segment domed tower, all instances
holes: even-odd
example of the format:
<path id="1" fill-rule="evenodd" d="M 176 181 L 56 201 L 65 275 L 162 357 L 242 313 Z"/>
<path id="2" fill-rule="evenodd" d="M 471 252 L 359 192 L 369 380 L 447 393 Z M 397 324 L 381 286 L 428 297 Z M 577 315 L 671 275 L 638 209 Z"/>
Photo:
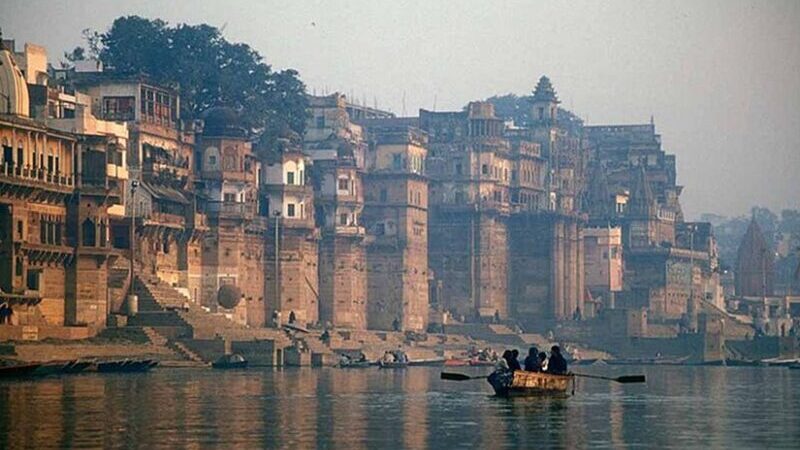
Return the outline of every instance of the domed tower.
<path id="1" fill-rule="evenodd" d="M 23 75 L 20 69 L 17 65 L 10 50 L 5 48 L 0 37 L 0 114 L 5 114 L 29 117 L 29 97 L 27 84 Z"/>

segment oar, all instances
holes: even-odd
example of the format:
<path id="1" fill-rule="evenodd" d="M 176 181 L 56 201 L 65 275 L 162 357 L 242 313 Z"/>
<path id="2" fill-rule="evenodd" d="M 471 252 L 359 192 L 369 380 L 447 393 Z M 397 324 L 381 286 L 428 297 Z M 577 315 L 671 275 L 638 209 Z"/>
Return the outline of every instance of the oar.
<path id="1" fill-rule="evenodd" d="M 573 376 L 581 377 L 599 379 L 612 381 L 625 384 L 626 383 L 642 383 L 646 382 L 645 375 L 634 375 L 622 376 L 614 378 L 601 376 L 584 374 L 574 373 Z"/>
<path id="2" fill-rule="evenodd" d="M 446 380 L 458 381 L 462 381 L 478 379 L 483 379 L 488 377 L 487 375 L 481 376 L 471 376 L 464 374 L 458 373 L 454 373 L 442 372 L 440 375 L 441 379 Z"/>

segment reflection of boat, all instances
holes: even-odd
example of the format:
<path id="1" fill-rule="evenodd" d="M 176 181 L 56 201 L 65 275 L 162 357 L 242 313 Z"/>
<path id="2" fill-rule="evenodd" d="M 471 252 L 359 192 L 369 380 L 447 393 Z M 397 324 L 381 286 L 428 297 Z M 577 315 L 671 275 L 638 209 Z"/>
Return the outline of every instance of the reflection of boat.
<path id="1" fill-rule="evenodd" d="M 671 358 L 664 358 L 660 357 L 654 358 L 642 358 L 620 359 L 616 359 L 606 360 L 605 362 L 610 365 L 678 365 L 685 364 L 690 358 L 690 356 L 683 356 L 685 357 Z"/>
<path id="2" fill-rule="evenodd" d="M 431 358 L 427 359 L 412 360 L 408 361 L 408 366 L 440 366 L 445 363 L 445 358 Z"/>
<path id="3" fill-rule="evenodd" d="M 574 375 L 570 374 L 564 375 L 557 375 L 544 373 L 520 371 L 515 371 L 512 373 L 503 373 L 495 372 L 488 376 L 488 381 L 495 391 L 498 396 L 508 397 L 525 396 L 552 396 L 567 395 L 568 390 L 572 381 L 574 389 Z"/>
<path id="4" fill-rule="evenodd" d="M 408 367 L 408 362 L 399 362 L 395 361 L 391 362 L 379 361 L 379 367 L 382 369 L 403 369 L 407 367 Z"/>
<path id="5" fill-rule="evenodd" d="M 365 361 L 352 361 L 352 360 L 348 362 L 340 362 L 339 365 L 340 368 L 367 368 L 373 366 L 373 363 L 369 361 L 363 360 Z"/>
<path id="6" fill-rule="evenodd" d="M 37 369 L 42 365 L 38 364 L 19 364 L 21 365 L 0 366 L 0 378 L 6 378 L 21 377 L 30 375 Z"/>
<path id="7" fill-rule="evenodd" d="M 212 367 L 216 369 L 242 369 L 247 367 L 248 362 L 242 355 L 236 354 L 232 354 L 228 355 L 225 355 L 221 357 L 216 361 L 212 363 Z"/>
<path id="8" fill-rule="evenodd" d="M 450 367 L 455 367 L 468 366 L 470 362 L 468 359 L 451 358 L 444 361 L 444 365 Z"/>
<path id="9" fill-rule="evenodd" d="M 476 359 L 473 359 L 469 360 L 469 365 L 472 366 L 494 366 L 496 362 L 485 360 Z"/>
<path id="10" fill-rule="evenodd" d="M 30 374 L 33 376 L 46 376 L 58 374 L 65 372 L 63 371 L 73 362 L 51 362 L 43 363 Z"/>
<path id="11" fill-rule="evenodd" d="M 790 365 L 787 367 L 792 370 L 800 370 L 800 363 L 796 364 Z"/>

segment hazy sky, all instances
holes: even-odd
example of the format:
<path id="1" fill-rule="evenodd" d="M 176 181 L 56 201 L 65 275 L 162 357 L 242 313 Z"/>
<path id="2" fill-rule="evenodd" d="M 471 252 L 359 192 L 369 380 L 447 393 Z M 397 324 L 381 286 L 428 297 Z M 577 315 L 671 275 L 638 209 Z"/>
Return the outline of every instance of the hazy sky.
<path id="1" fill-rule="evenodd" d="M 531 91 L 540 75 L 548 74 L 564 104 L 591 124 L 648 122 L 652 114 L 666 150 L 677 155 L 679 183 L 685 186 L 682 201 L 689 219 L 707 211 L 730 215 L 745 214 L 754 203 L 775 209 L 800 207 L 800 2 L 796 1 L 518 1 L 233 1 L 86 1 L 52 2 L 25 0 L 0 0 L 0 23 L 5 37 L 45 45 L 54 61 L 66 50 L 81 44 L 81 29 L 105 30 L 118 15 L 136 14 L 175 23 L 207 23 L 223 28 L 228 40 L 250 43 L 276 68 L 296 67 L 311 92 L 339 91 L 398 113 L 416 114 L 417 108 L 458 109 L 471 100 L 508 92 L 522 94 Z"/>

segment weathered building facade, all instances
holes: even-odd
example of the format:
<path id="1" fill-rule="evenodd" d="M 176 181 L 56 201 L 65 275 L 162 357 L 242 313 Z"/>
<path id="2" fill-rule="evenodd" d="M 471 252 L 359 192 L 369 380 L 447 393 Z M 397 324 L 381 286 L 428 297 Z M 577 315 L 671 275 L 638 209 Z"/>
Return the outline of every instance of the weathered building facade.
<path id="1" fill-rule="evenodd" d="M 365 239 L 366 233 L 361 218 L 364 205 L 364 190 L 363 179 L 367 146 L 362 127 L 352 122 L 344 96 L 335 94 L 324 97 L 310 97 L 311 112 L 305 138 L 305 151 L 314 163 L 312 178 L 314 185 L 316 225 L 320 228 L 319 259 L 319 284 L 320 318 L 322 322 L 341 327 L 363 329 L 367 327 L 367 276 Z"/>
<path id="2" fill-rule="evenodd" d="M 420 129 L 401 123 L 396 125 L 392 119 L 368 121 L 366 127 L 371 140 L 364 185 L 365 203 L 363 221 L 369 232 L 369 243 L 367 248 L 368 312 L 368 328 L 390 330 L 396 327 L 403 330 L 426 331 L 428 323 L 429 302 L 428 239 L 428 181 L 425 174 L 425 164 L 427 153 L 427 137 Z"/>

